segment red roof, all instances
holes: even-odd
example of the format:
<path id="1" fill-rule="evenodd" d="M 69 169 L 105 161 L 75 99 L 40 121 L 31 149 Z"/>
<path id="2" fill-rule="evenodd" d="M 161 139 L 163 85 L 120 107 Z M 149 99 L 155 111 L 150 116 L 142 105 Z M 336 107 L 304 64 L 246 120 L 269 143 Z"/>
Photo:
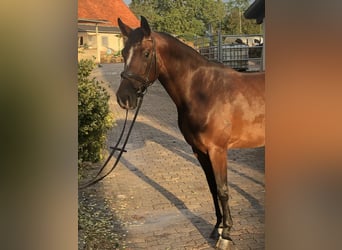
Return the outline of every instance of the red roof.
<path id="1" fill-rule="evenodd" d="M 110 25 L 113 26 L 118 27 L 117 19 L 120 18 L 124 23 L 133 28 L 140 27 L 140 22 L 138 19 L 125 3 L 121 0 L 78 0 L 78 18 L 87 19 L 99 19 L 103 20 L 104 19 L 110 21 Z"/>

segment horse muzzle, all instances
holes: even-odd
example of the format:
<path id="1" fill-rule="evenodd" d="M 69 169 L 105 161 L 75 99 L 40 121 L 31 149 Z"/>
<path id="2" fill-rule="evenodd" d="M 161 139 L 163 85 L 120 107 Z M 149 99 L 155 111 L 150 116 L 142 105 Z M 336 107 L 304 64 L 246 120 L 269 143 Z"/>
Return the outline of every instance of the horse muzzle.
<path id="1" fill-rule="evenodd" d="M 118 103 L 121 108 L 131 110 L 135 109 L 137 106 L 137 93 L 135 89 L 129 84 L 124 84 L 122 82 L 116 94 Z"/>
<path id="2" fill-rule="evenodd" d="M 121 95 L 117 93 L 117 101 L 120 107 L 124 109 L 132 110 L 136 108 L 137 104 L 137 98 L 136 94 L 131 95 L 125 94 L 127 95 Z"/>

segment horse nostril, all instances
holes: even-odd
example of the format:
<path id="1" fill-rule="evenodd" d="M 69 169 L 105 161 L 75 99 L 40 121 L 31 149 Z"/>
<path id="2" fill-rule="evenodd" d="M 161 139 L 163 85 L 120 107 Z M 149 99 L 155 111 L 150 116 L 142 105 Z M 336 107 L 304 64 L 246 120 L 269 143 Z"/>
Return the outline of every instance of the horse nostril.
<path id="1" fill-rule="evenodd" d="M 118 103 L 120 107 L 124 108 L 125 104 L 123 100 L 120 96 L 117 96 L 117 103 Z"/>
<path id="2" fill-rule="evenodd" d="M 117 95 L 117 101 L 120 107 L 121 107 L 125 109 L 130 109 L 131 107 L 131 105 L 132 101 L 130 96 L 128 95 L 121 96 Z"/>

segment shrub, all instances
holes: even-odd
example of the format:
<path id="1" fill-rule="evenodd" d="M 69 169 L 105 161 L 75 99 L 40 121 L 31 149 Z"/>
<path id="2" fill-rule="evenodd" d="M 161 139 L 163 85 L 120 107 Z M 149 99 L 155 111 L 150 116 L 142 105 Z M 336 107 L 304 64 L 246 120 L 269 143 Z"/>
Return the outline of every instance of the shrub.
<path id="1" fill-rule="evenodd" d="M 78 64 L 78 158 L 79 164 L 86 161 L 97 162 L 102 159 L 102 151 L 105 145 L 107 132 L 113 125 L 113 117 L 109 110 L 108 99 L 109 101 L 109 95 L 104 87 L 100 86 L 100 83 L 93 78 L 89 77 L 96 64 L 91 60 L 87 59 L 88 60 L 80 60 Z"/>

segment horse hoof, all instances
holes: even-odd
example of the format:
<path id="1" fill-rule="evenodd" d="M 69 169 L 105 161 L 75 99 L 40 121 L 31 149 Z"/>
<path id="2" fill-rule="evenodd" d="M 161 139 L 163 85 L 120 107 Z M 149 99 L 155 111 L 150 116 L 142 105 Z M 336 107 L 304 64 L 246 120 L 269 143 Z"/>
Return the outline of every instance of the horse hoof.
<path id="1" fill-rule="evenodd" d="M 232 244 L 233 244 L 231 240 L 228 240 L 221 238 L 217 241 L 216 245 L 216 249 L 221 250 L 231 250 L 232 248 Z"/>
<path id="2" fill-rule="evenodd" d="M 232 240 L 230 236 L 230 233 L 228 228 L 223 228 L 221 235 L 222 238 L 229 241 L 233 241 Z"/>

